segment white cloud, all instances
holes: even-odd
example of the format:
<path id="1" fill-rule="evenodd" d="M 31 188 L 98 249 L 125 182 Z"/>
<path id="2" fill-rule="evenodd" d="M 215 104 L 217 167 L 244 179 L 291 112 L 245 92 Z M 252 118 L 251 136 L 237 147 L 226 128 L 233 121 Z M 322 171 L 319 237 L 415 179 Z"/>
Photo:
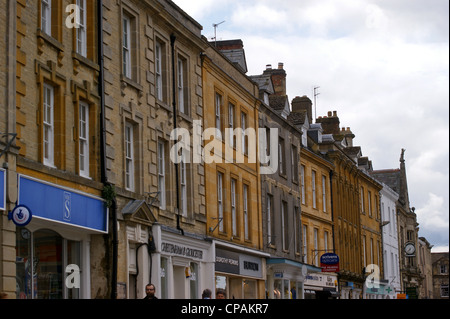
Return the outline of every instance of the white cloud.
<path id="1" fill-rule="evenodd" d="M 448 214 L 444 214 L 444 198 L 429 192 L 429 197 L 428 201 L 423 207 L 417 208 L 416 212 L 419 224 L 423 227 L 434 231 L 441 230 L 449 228 L 449 221 Z"/>

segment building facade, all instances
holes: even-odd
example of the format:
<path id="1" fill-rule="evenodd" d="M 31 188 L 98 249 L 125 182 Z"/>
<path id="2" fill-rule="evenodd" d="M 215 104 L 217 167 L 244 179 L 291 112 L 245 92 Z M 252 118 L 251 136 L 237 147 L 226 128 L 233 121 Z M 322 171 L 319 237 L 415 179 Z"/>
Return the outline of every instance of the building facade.
<path id="1" fill-rule="evenodd" d="M 402 294 L 406 294 L 411 298 L 418 298 L 418 290 L 421 280 L 417 257 L 419 224 L 417 222 L 417 217 L 414 212 L 415 208 L 410 206 L 409 195 L 408 191 L 405 158 L 405 150 L 402 150 L 400 160 L 400 169 L 374 170 L 370 175 L 378 180 L 386 184 L 393 190 L 399 194 L 399 198 L 396 203 L 397 221 L 398 227 L 400 278 Z"/>
<path id="2" fill-rule="evenodd" d="M 383 247 L 384 277 L 393 288 L 395 292 L 392 296 L 393 300 L 396 298 L 396 294 L 401 292 L 400 279 L 399 257 L 397 217 L 395 206 L 398 199 L 398 194 L 391 189 L 390 187 L 383 183 L 382 182 L 383 187 L 380 192 L 381 214 L 382 237 Z"/>
<path id="3" fill-rule="evenodd" d="M 432 245 L 423 237 L 419 237 L 418 242 L 418 260 L 421 277 L 421 284 L 419 288 L 419 299 L 433 299 L 433 286 L 432 253 L 431 254 Z"/>
<path id="4" fill-rule="evenodd" d="M 159 298 L 178 298 L 182 299 L 199 298 L 203 289 L 212 285 L 213 269 L 212 242 L 205 240 L 206 222 L 205 172 L 203 163 L 193 163 L 197 150 L 190 142 L 193 135 L 195 123 L 203 121 L 202 79 L 201 54 L 206 47 L 201 37 L 202 27 L 171 1 L 125 1 L 104 3 L 103 22 L 105 105 L 105 154 L 107 183 L 114 186 L 115 194 L 112 215 L 112 225 L 118 224 L 110 233 L 111 250 L 109 255 L 111 263 L 116 262 L 117 272 L 111 274 L 117 285 L 116 298 L 141 298 L 145 296 L 145 285 L 151 282 L 157 287 L 156 294 Z"/>
<path id="5" fill-rule="evenodd" d="M 210 288 L 226 290 L 227 298 L 259 299 L 265 297 L 265 258 L 266 254 L 262 252 L 263 238 L 260 198 L 261 194 L 258 131 L 258 111 L 260 103 L 258 99 L 258 86 L 246 76 L 245 52 L 241 40 L 229 40 L 209 44 L 202 56 L 203 71 L 204 139 L 205 147 L 204 156 L 205 166 L 207 221 L 207 236 L 214 238 L 215 256 L 215 286 Z"/>
<path id="6" fill-rule="evenodd" d="M 432 263 L 433 285 L 433 299 L 449 299 L 449 252 L 443 253 L 432 253 Z"/>
<path id="7" fill-rule="evenodd" d="M 306 96 L 294 98 L 292 102 L 292 112 L 289 118 L 302 133 L 300 167 L 300 181 L 302 245 L 303 259 L 306 264 L 310 264 L 321 268 L 321 257 L 326 254 L 335 254 L 334 237 L 334 227 L 332 209 L 331 178 L 334 167 L 332 163 L 323 156 L 318 150 L 323 140 L 323 130 L 320 124 L 312 123 L 312 101 Z M 305 298 L 334 298 L 338 296 L 336 273 L 323 273 L 319 271 L 307 276 L 305 282 Z"/>
<path id="8" fill-rule="evenodd" d="M 91 269 L 97 261 L 95 252 L 104 251 L 103 235 L 108 233 L 108 215 L 107 206 L 102 196 L 100 147 L 101 99 L 99 93 L 99 63 L 97 36 L 97 23 L 98 1 L 76 1 L 81 11 L 79 23 L 74 23 L 73 10 L 66 11 L 74 1 L 44 1 L 8 3 L 12 16 L 16 16 L 17 30 L 15 35 L 16 53 L 16 92 L 15 125 L 17 155 L 8 173 L 9 210 L 32 216 L 31 221 L 24 227 L 16 228 L 15 237 L 15 298 L 28 299 L 66 299 L 91 298 L 94 285 Z M 72 271 L 79 275 L 76 284 L 66 284 L 67 277 Z M 42 200 L 50 197 L 55 200 Z"/>

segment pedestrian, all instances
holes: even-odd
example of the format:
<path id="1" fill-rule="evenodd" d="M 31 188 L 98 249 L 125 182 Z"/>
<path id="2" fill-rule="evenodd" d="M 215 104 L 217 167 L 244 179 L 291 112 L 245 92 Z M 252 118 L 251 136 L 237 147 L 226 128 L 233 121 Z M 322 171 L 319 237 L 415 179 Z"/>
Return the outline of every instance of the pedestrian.
<path id="1" fill-rule="evenodd" d="M 158 299 L 155 295 L 156 289 L 154 285 L 155 284 L 147 284 L 145 288 L 146 293 L 146 297 L 143 298 L 145 299 Z"/>
<path id="2" fill-rule="evenodd" d="M 205 289 L 202 294 L 202 299 L 211 299 L 212 291 L 209 289 Z"/>
<path id="3" fill-rule="evenodd" d="M 226 299 L 226 293 L 224 289 L 218 289 L 216 293 L 216 299 Z"/>

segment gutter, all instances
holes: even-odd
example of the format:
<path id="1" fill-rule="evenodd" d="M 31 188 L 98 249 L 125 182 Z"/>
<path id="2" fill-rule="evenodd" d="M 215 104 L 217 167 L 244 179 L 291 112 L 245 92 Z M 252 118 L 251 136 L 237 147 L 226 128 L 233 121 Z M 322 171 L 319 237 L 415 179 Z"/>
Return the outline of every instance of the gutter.
<path id="1" fill-rule="evenodd" d="M 100 150 L 101 162 L 101 181 L 104 187 L 111 187 L 107 179 L 106 156 L 106 128 L 105 105 L 104 71 L 104 61 L 103 38 L 103 0 L 97 0 L 97 10 L 98 36 L 97 42 L 99 71 L 98 86 L 101 108 L 101 115 L 100 124 L 101 134 L 100 138 L 101 142 Z M 111 285 L 111 299 L 117 299 L 117 286 L 118 252 L 118 231 L 117 226 L 116 203 L 116 199 L 114 196 L 110 208 L 112 219 L 112 262 Z"/>

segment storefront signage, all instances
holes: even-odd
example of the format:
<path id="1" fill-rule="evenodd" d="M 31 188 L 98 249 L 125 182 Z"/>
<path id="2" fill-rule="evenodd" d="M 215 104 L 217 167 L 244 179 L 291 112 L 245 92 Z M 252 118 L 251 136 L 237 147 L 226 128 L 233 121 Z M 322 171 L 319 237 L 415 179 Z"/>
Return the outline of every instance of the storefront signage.
<path id="1" fill-rule="evenodd" d="M 8 216 L 9 220 L 12 220 L 16 226 L 20 227 L 24 227 L 29 224 L 32 218 L 32 213 L 30 209 L 27 206 L 23 205 L 18 205 L 10 212 L 9 212 Z"/>
<path id="2" fill-rule="evenodd" d="M 333 253 L 326 253 L 321 256 L 320 261 L 322 269 L 322 272 L 339 272 L 339 256 Z"/>
<path id="3" fill-rule="evenodd" d="M 223 272 L 245 276 L 253 277 L 262 278 L 262 265 L 261 258 L 256 257 L 248 255 L 216 248 L 215 271 Z"/>
<path id="4" fill-rule="evenodd" d="M 336 286 L 337 278 L 336 276 L 324 275 L 320 273 L 315 273 L 311 274 L 308 274 L 305 278 L 305 282 L 304 280 L 305 285 L 320 287 L 327 288 L 335 288 Z"/>
<path id="5" fill-rule="evenodd" d="M 108 233 L 107 211 L 105 203 L 101 198 L 69 189 L 21 175 L 19 178 L 19 204 L 28 207 L 33 213 L 33 217 L 53 221 L 102 233 Z"/>
<path id="6" fill-rule="evenodd" d="M 1 169 L 0 170 L 0 210 L 5 210 L 6 208 L 6 174 L 5 170 Z"/>
<path id="7" fill-rule="evenodd" d="M 216 248 L 215 269 L 216 271 L 229 273 L 234 274 L 239 274 L 240 269 L 239 268 L 239 254 L 237 253 Z"/>
<path id="8" fill-rule="evenodd" d="M 161 245 L 161 252 L 163 252 L 171 254 L 180 256 L 193 258 L 198 259 L 203 259 L 203 251 L 201 250 L 189 248 L 190 247 L 181 246 L 169 243 L 163 242 Z"/>

